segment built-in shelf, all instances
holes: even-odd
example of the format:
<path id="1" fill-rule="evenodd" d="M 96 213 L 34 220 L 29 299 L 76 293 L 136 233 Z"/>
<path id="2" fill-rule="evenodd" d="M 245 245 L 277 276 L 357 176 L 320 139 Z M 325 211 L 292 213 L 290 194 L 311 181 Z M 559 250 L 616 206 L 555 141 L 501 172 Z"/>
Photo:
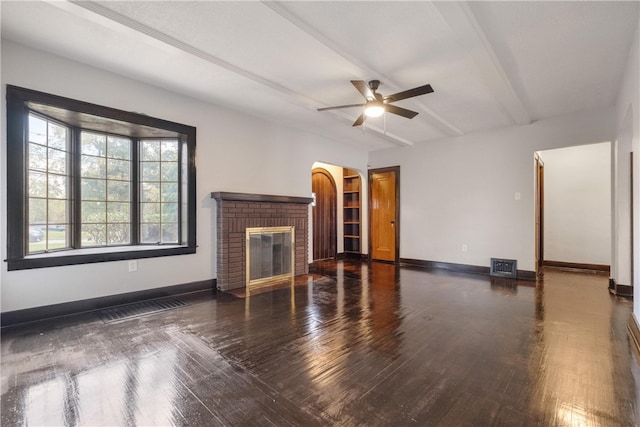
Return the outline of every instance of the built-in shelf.
<path id="1" fill-rule="evenodd" d="M 358 172 L 352 169 L 343 168 L 343 219 L 344 251 L 346 255 L 360 254 L 361 250 L 360 241 L 361 229 L 360 231 L 361 211 L 361 181 Z"/>

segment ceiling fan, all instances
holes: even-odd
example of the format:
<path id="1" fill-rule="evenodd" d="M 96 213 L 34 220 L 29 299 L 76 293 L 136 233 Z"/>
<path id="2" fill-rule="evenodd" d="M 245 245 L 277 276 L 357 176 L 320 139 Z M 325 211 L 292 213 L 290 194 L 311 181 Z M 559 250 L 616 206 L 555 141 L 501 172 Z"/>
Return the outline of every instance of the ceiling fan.
<path id="1" fill-rule="evenodd" d="M 320 111 L 364 106 L 365 110 L 356 120 L 352 126 L 358 126 L 362 125 L 367 117 L 377 117 L 383 114 L 385 111 L 391 113 L 410 119 L 416 116 L 418 112 L 413 111 L 390 104 L 393 102 L 434 92 L 433 88 L 429 84 L 393 94 L 394 95 L 384 96 L 376 92 L 380 84 L 380 80 L 371 80 L 368 84 L 361 80 L 350 80 L 355 87 L 366 99 L 366 103 L 343 105 L 316 109 Z"/>

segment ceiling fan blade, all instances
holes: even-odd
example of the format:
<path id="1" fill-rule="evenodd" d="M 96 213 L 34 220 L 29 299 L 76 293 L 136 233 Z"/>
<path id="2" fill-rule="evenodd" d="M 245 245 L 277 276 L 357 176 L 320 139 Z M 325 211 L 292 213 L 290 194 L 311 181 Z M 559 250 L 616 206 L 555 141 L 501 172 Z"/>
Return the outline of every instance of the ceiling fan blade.
<path id="1" fill-rule="evenodd" d="M 402 116 L 403 117 L 410 119 L 418 115 L 418 112 L 413 111 L 400 107 L 394 105 L 386 104 L 385 109 L 387 112 Z"/>
<path id="2" fill-rule="evenodd" d="M 362 125 L 364 122 L 366 117 L 364 113 L 362 113 L 356 120 L 352 125 L 353 127 Z"/>
<path id="3" fill-rule="evenodd" d="M 346 108 L 357 107 L 361 107 L 365 105 L 364 103 L 359 103 L 361 104 L 351 104 L 338 106 L 326 107 L 322 108 L 318 108 L 317 111 L 324 111 L 329 110 Z"/>
<path id="4" fill-rule="evenodd" d="M 404 99 L 422 95 L 434 92 L 434 91 L 430 84 L 429 84 L 411 89 L 404 91 L 385 97 L 385 102 L 392 102 Z"/>
<path id="5" fill-rule="evenodd" d="M 369 100 L 375 100 L 375 98 L 374 94 L 370 88 L 367 83 L 361 80 L 351 80 L 351 82 L 362 95 Z"/>

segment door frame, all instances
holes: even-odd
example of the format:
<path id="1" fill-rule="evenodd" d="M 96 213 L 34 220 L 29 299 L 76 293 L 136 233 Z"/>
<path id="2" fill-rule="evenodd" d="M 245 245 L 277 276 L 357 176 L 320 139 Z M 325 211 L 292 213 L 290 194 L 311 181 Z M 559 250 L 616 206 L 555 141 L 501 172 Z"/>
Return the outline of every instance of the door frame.
<path id="1" fill-rule="evenodd" d="M 544 162 L 538 153 L 535 153 L 534 159 L 535 161 L 535 258 L 536 280 L 542 280 L 544 276 Z"/>
<path id="2" fill-rule="evenodd" d="M 398 264 L 400 261 L 399 253 L 400 243 L 400 166 L 392 166 L 383 168 L 369 169 L 368 172 L 368 250 L 367 258 L 370 263 L 372 260 L 372 217 L 372 176 L 377 173 L 381 173 L 394 172 L 395 176 L 395 245 L 394 264 Z M 381 262 L 386 262 L 382 260 L 375 260 Z"/>
<path id="3" fill-rule="evenodd" d="M 630 162 L 629 166 L 630 174 L 630 184 L 629 189 L 630 199 L 629 203 L 630 219 L 630 265 L 631 269 L 630 276 L 630 285 L 632 288 L 635 284 L 634 283 L 635 272 L 634 257 L 635 250 L 634 245 L 634 188 L 634 177 L 633 173 L 634 165 L 634 153 L 632 150 L 630 153 Z"/>
<path id="4" fill-rule="evenodd" d="M 330 242 L 330 250 L 332 253 L 332 258 L 335 259 L 337 258 L 338 220 L 338 195 L 337 186 L 334 178 L 328 170 L 322 167 L 316 167 L 312 169 L 312 185 L 313 183 L 313 174 L 318 173 L 327 176 L 333 188 L 335 195 L 333 217 L 334 218 L 333 237 Z M 316 261 L 314 256 L 316 241 L 314 234 L 315 223 L 311 228 L 312 237 L 313 243 L 311 249 L 312 253 L 311 257 L 313 261 Z M 310 217 L 313 219 L 313 212 Z M 312 193 L 313 191 L 313 184 L 312 186 Z"/>

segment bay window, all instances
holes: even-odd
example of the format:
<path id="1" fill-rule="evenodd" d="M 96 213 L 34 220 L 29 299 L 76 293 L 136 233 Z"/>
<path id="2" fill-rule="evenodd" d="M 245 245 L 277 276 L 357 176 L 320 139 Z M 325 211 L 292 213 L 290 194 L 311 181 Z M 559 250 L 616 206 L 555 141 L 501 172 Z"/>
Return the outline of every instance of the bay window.
<path id="1" fill-rule="evenodd" d="M 7 90 L 7 215 L 8 230 L 7 249 L 9 270 L 195 253 L 195 128 L 190 126 L 8 85 Z"/>

